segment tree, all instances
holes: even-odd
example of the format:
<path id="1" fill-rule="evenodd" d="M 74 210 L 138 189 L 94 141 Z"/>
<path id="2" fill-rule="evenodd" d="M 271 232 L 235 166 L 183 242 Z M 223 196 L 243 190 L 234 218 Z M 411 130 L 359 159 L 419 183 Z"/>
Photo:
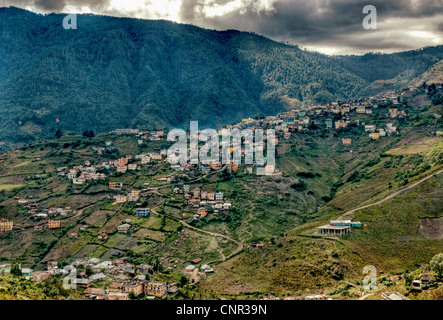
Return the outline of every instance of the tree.
<path id="1" fill-rule="evenodd" d="M 91 267 L 89 266 L 87 266 L 85 271 L 87 276 L 89 277 L 90 276 L 93 274 L 93 271 Z"/>
<path id="2" fill-rule="evenodd" d="M 162 266 L 158 257 L 154 257 L 151 261 L 151 263 L 153 267 L 153 271 L 160 273 L 163 271 L 163 266 Z"/>
<path id="3" fill-rule="evenodd" d="M 186 276 L 182 275 L 180 279 L 179 280 L 179 285 L 180 287 L 184 287 L 188 282 L 188 280 Z"/>
<path id="4" fill-rule="evenodd" d="M 441 278 L 443 277 L 443 253 L 439 253 L 434 256 L 430 262 L 430 265 L 433 271 L 437 273 L 438 277 Z"/>
<path id="5" fill-rule="evenodd" d="M 20 267 L 17 263 L 13 263 L 15 264 L 12 264 L 10 271 L 10 273 L 14 275 L 21 276 L 22 274 Z"/>
<path id="6" fill-rule="evenodd" d="M 89 138 L 93 138 L 95 135 L 93 131 L 91 130 L 85 130 L 83 134 L 83 136 Z"/>
<path id="7" fill-rule="evenodd" d="M 409 286 L 411 285 L 413 280 L 413 276 L 409 274 L 409 270 L 407 269 L 405 270 L 404 271 L 403 276 L 405 284 L 405 286 Z"/>
<path id="8" fill-rule="evenodd" d="M 55 138 L 58 139 L 63 136 L 63 132 L 59 129 L 58 129 L 55 134 Z"/>

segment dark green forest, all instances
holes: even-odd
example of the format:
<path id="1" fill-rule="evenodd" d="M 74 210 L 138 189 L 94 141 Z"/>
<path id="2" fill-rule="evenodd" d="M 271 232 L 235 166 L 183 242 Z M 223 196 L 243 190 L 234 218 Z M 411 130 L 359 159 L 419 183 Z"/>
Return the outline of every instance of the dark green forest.
<path id="1" fill-rule="evenodd" d="M 76 31 L 62 28 L 63 14 L 40 15 L 16 8 L 0 8 L 0 141 L 25 142 L 43 138 L 53 138 L 57 132 L 81 134 L 87 130 L 98 133 L 120 128 L 149 128 L 186 127 L 190 120 L 198 120 L 201 127 L 218 126 L 258 114 L 274 114 L 298 105 L 348 99 L 359 96 L 375 79 L 392 79 L 401 73 L 412 77 L 421 73 L 443 57 L 443 46 L 395 54 L 370 54 L 363 56 L 348 56 L 332 57 L 302 50 L 298 47 L 276 42 L 257 34 L 233 30 L 217 31 L 161 20 L 147 20 L 90 15 L 78 15 Z"/>

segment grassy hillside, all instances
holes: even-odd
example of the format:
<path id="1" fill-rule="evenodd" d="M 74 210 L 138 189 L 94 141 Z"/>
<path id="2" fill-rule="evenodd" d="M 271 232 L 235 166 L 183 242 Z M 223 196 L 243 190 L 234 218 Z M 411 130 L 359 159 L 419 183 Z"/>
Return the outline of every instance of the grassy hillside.
<path id="1" fill-rule="evenodd" d="M 442 82 L 443 78 L 443 60 L 440 60 L 440 61 L 431 66 L 428 70 L 418 77 L 414 79 L 409 83 L 412 85 L 420 85 L 424 82 L 425 82 L 429 85 L 434 84 L 438 84 Z"/>
<path id="2" fill-rule="evenodd" d="M 239 296 L 243 298 L 257 298 L 269 293 L 279 296 L 292 295 L 301 296 L 307 293 L 324 293 L 331 294 L 336 298 L 340 298 L 342 290 L 346 293 L 362 290 L 361 283 L 364 277 L 362 270 L 365 265 L 374 265 L 380 277 L 391 274 L 401 274 L 406 270 L 414 270 L 427 265 L 434 255 L 441 252 L 443 247 L 443 239 L 430 239 L 427 232 L 431 229 L 439 226 L 439 234 L 442 234 L 441 216 L 441 198 L 443 173 L 414 189 L 383 204 L 356 212 L 353 219 L 364 222 L 366 227 L 342 239 L 309 236 L 317 226 L 325 223 L 325 221 L 309 223 L 294 229 L 286 236 L 266 242 L 264 249 L 248 248 L 236 257 L 217 266 L 216 274 L 200 284 L 200 289 L 209 297 L 226 297 Z M 432 225 L 423 226 L 424 219 L 432 219 Z M 423 214 L 427 216 L 434 211 L 432 218 L 423 218 Z M 430 206 L 435 209 L 429 211 Z"/>
<path id="3" fill-rule="evenodd" d="M 44 269 L 48 261 L 55 260 L 64 263 L 75 259 L 95 257 L 105 260 L 115 259 L 116 252 L 134 264 L 144 263 L 158 266 L 158 277 L 171 282 L 179 280 L 191 259 L 200 258 L 215 268 L 214 274 L 192 284 L 184 297 L 227 298 L 257 298 L 269 293 L 280 296 L 293 295 L 300 296 L 309 292 L 327 293 L 343 299 L 361 289 L 362 268 L 370 264 L 376 266 L 381 278 L 391 274 L 401 274 L 407 269 L 418 273 L 442 247 L 442 174 L 414 186 L 418 182 L 443 168 L 443 139 L 431 133 L 441 128 L 441 105 L 432 105 L 425 93 L 412 98 L 406 107 L 408 117 L 394 119 L 385 117 L 386 107 L 377 108 L 372 115 L 356 115 L 360 121 L 384 127 L 388 121 L 398 127 L 398 134 L 372 140 L 360 125 L 335 130 L 323 127 L 303 132 L 293 132 L 289 138 L 280 140 L 277 149 L 277 167 L 280 172 L 272 176 L 259 176 L 249 173 L 244 165 L 237 171 L 220 170 L 204 175 L 198 170 L 191 170 L 186 178 L 177 178 L 180 182 L 168 183 L 158 181 L 174 172 L 166 161 L 153 161 L 137 170 L 120 173 L 114 171 L 104 180 L 75 185 L 67 178 L 57 174 L 57 168 L 83 165 L 87 160 L 99 165 L 129 154 L 133 155 L 167 149 L 171 143 L 164 140 L 139 143 L 134 135 L 100 134 L 92 138 L 76 135 L 65 135 L 58 139 L 40 141 L 0 154 L 0 216 L 14 221 L 14 231 L 0 234 L 0 262 L 17 262 L 38 270 Z M 174 186 L 184 184 L 210 192 L 222 191 L 233 207 L 225 214 L 210 214 L 203 219 L 193 220 L 196 209 L 184 203 L 185 194 L 172 192 Z M 363 228 L 344 238 L 322 238 L 314 234 L 317 227 L 352 210 L 384 200 L 376 205 L 352 212 L 348 216 L 365 224 Z M 13 197 L 29 199 L 42 209 L 69 207 L 74 211 L 61 219 L 61 229 L 34 229 L 48 222 L 35 221 L 28 209 Z M 116 204 L 112 196 L 146 188 L 146 183 L 151 187 L 142 198 L 143 205 L 152 209 L 150 217 L 139 217 L 134 214 L 135 203 Z M 131 231 L 126 234 L 116 232 L 116 226 L 131 220 Z M 123 191 L 109 190 L 108 182 L 124 182 Z M 249 246 L 256 241 L 263 241 L 265 247 L 261 249 Z M 109 147 L 101 155 L 93 149 L 105 145 Z M 342 138 L 352 138 L 352 145 L 343 145 Z M 101 232 L 108 233 L 108 239 L 98 239 Z M 404 188 L 410 188 L 389 198 L 385 198 Z M 17 296 L 8 292 L 3 296 L 9 299 Z M 87 230 L 80 230 L 85 223 L 89 226 Z"/>

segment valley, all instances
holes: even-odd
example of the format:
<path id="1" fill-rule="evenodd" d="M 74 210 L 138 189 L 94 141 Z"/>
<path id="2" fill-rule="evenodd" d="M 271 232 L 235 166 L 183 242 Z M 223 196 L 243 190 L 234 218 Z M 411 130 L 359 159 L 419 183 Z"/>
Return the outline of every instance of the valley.
<path id="1" fill-rule="evenodd" d="M 260 176 L 255 174 L 258 165 L 187 164 L 171 165 L 166 158 L 166 150 L 173 144 L 162 130 L 142 129 L 119 129 L 108 133 L 76 135 L 62 135 L 56 139 L 37 142 L 0 154 L 0 216 L 13 226 L 0 234 L 0 271 L 7 279 L 14 265 L 19 265 L 29 284 L 50 280 L 60 293 L 46 298 L 63 298 L 70 295 L 83 299 L 141 299 L 147 296 L 172 299 L 307 299 L 314 296 L 336 299 L 380 299 L 382 293 L 394 289 L 412 300 L 441 294 L 441 285 L 434 285 L 428 290 L 416 290 L 398 280 L 390 281 L 392 277 L 418 277 L 429 270 L 429 263 L 442 249 L 442 162 L 443 152 L 441 106 L 432 104 L 427 87 L 419 87 L 410 95 L 409 90 L 386 95 L 283 112 L 275 116 L 247 118 L 231 128 L 274 128 L 277 134 L 275 174 Z M 317 235 L 317 228 L 334 219 L 350 219 L 363 222 L 363 228 L 341 237 Z M 79 267 L 81 288 L 75 291 L 59 288 L 67 265 Z M 381 286 L 370 293 L 362 288 L 363 268 L 366 264 L 376 266 Z M 142 286 L 142 294 L 129 296 L 119 292 L 105 294 L 103 290 L 119 285 Z M 158 293 L 148 290 L 154 284 L 165 289 Z"/>

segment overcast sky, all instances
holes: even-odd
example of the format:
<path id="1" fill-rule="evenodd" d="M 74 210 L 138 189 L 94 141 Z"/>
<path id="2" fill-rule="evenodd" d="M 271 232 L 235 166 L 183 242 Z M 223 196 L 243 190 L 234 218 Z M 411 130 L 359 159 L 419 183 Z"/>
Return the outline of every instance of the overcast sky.
<path id="1" fill-rule="evenodd" d="M 304 48 L 330 54 L 361 54 L 371 51 L 391 52 L 408 50 L 428 46 L 443 44 L 443 0 L 4 0 L 6 5 L 12 5 L 37 12 L 84 12 L 151 19 L 165 19 L 183 23 L 189 23 L 207 28 L 222 30 L 227 29 L 236 29 L 246 31 L 252 31 L 279 41 L 288 41 Z M 377 10 L 377 30 L 365 30 L 362 25 L 363 18 L 367 15 L 362 12 L 364 5 L 374 5 Z"/>

